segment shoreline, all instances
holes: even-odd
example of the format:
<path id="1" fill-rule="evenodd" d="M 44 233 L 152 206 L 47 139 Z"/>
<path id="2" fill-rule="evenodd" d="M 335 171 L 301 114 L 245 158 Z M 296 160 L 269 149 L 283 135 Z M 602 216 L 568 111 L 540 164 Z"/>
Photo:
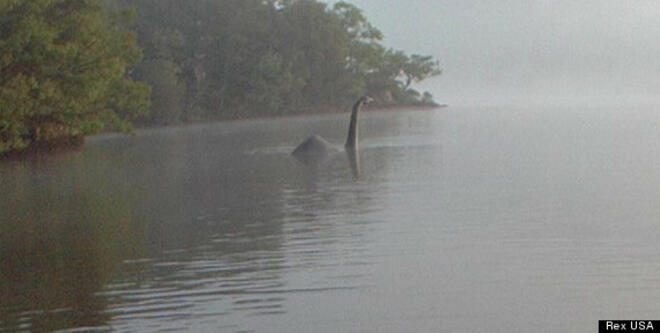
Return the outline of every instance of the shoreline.
<path id="1" fill-rule="evenodd" d="M 83 149 L 86 137 L 82 136 L 59 138 L 52 141 L 45 141 L 36 143 L 23 150 L 16 150 L 0 153 L 0 162 L 19 160 L 42 156 L 48 156 L 60 153 L 64 153 Z M 157 125 L 139 126 L 135 125 L 133 130 L 140 130 L 161 129 L 171 127 L 180 127 L 218 123 L 229 123 L 253 120 L 273 120 L 317 115 L 332 114 L 338 114 L 348 111 L 338 108 L 331 108 L 325 107 L 323 111 L 311 113 L 307 112 L 294 112 L 286 114 L 272 115 L 263 115 L 231 118 L 227 119 L 212 119 L 185 121 L 167 124 Z M 362 111 L 368 113 L 412 111 L 433 110 L 449 107 L 445 104 L 437 105 L 379 105 L 372 108 L 368 108 Z M 118 132 L 107 131 L 88 136 L 89 138 L 102 135 L 113 134 L 117 134 Z"/>
<path id="2" fill-rule="evenodd" d="M 191 125 L 207 124 L 225 122 L 229 123 L 252 120 L 269 119 L 280 119 L 319 115 L 336 114 L 350 112 L 350 108 L 342 108 L 320 107 L 324 111 L 314 112 L 294 112 L 282 114 L 259 115 L 240 117 L 216 118 L 217 119 L 210 118 L 206 119 L 182 121 L 165 124 L 153 124 L 144 126 L 134 125 L 134 129 L 139 130 L 153 129 L 171 127 L 177 127 Z M 446 108 L 450 106 L 446 104 L 440 104 L 436 105 L 381 105 L 371 108 L 367 108 L 362 111 L 367 113 L 378 112 L 395 112 L 404 110 L 411 111 L 432 110 Z M 102 132 L 95 135 L 105 134 Z"/>
<path id="3" fill-rule="evenodd" d="M 49 141 L 39 141 L 22 150 L 14 150 L 0 153 L 0 162 L 9 161 L 20 160 L 37 157 L 48 155 L 48 156 L 63 153 L 80 150 L 84 145 L 86 137 L 84 136 L 74 136 L 70 137 L 62 137 Z"/>

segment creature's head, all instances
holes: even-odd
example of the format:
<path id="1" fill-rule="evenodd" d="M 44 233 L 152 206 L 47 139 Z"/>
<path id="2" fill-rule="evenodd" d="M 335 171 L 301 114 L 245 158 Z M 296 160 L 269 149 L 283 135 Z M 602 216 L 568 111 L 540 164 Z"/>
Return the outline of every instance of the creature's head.
<path id="1" fill-rule="evenodd" d="M 374 99 L 366 95 L 364 95 L 357 101 L 362 105 L 366 105 L 374 101 Z"/>

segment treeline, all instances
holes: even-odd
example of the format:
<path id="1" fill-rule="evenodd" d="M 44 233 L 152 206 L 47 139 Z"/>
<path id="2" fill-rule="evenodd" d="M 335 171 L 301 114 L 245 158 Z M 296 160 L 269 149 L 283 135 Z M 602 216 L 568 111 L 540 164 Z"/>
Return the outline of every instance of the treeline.
<path id="1" fill-rule="evenodd" d="M 0 152 L 25 148 L 36 143 L 87 135 L 107 128 L 123 130 L 134 124 L 144 125 L 321 111 L 342 107 L 361 94 L 370 93 L 380 104 L 434 104 L 430 93 L 421 94 L 410 87 L 412 83 L 440 73 L 437 62 L 429 56 L 411 55 L 384 47 L 381 43 L 382 33 L 369 23 L 361 10 L 345 1 L 331 6 L 312 0 L 2 0 L 0 8 Z"/>

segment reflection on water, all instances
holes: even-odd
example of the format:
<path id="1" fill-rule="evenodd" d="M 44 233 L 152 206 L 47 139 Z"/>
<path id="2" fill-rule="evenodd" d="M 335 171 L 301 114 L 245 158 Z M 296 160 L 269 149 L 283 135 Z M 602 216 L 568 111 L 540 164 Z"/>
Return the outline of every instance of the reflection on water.
<path id="1" fill-rule="evenodd" d="M 336 115 L 238 122 L 143 131 L 132 137 L 110 135 L 92 138 L 83 151 L 0 164 L 0 330 L 51 331 L 55 330 L 284 332 L 289 331 L 335 332 L 340 331 L 381 332 L 458 330 L 483 331 L 492 326 L 520 332 L 548 324 L 567 333 L 592 330 L 599 318 L 654 318 L 660 305 L 660 248 L 657 244 L 660 188 L 660 120 L 649 110 L 506 110 L 444 110 L 436 112 L 367 113 L 362 121 L 361 150 L 354 155 L 341 153 L 312 168 L 288 156 L 294 145 L 316 131 L 333 142 L 342 142 L 348 116 Z"/>

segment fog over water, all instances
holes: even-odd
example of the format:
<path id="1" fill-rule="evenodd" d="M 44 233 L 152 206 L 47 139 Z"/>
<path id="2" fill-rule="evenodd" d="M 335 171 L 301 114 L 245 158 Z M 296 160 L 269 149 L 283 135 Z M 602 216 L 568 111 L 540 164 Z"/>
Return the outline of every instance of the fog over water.
<path id="1" fill-rule="evenodd" d="M 0 331 L 119 332 L 430 332 L 594 332 L 598 320 L 620 318 L 657 319 L 660 302 L 660 204 L 660 120 L 652 109 L 518 108 L 452 108 L 394 112 L 366 112 L 361 119 L 360 174 L 356 179 L 345 154 L 339 153 L 320 165 L 308 166 L 289 156 L 295 144 L 314 128 L 331 142 L 343 142 L 347 113 L 221 123 L 142 130 L 134 136 L 105 135 L 90 139 L 80 152 L 0 165 L 0 187 L 17 190 L 0 192 Z"/>
<path id="2" fill-rule="evenodd" d="M 139 129 L 133 135 L 107 134 L 91 137 L 81 149 L 0 162 L 0 332 L 370 332 L 594 332 L 600 319 L 658 319 L 660 298 L 660 118 L 656 106 L 660 106 L 660 5 L 653 1 L 592 1 L 354 0 L 371 22 L 385 33 L 385 45 L 411 53 L 429 54 L 439 59 L 444 73 L 417 86 L 451 107 L 365 112 L 360 115 L 359 150 L 329 154 L 323 162 L 309 164 L 290 156 L 296 145 L 315 133 L 340 146 L 346 139 L 349 112 Z"/>
<path id="3" fill-rule="evenodd" d="M 384 33 L 386 45 L 407 51 L 433 55 L 439 59 L 444 72 L 442 76 L 425 81 L 419 88 L 433 92 L 439 102 L 454 105 L 564 105 L 597 106 L 658 105 L 660 90 L 660 39 L 660 2 L 644 0 L 632 1 L 597 0 L 578 1 L 554 0 L 529 1 L 517 0 L 492 1 L 480 0 L 448 0 L 438 1 L 416 0 L 403 1 L 389 0 L 356 0 L 351 2 L 364 10 L 370 21 Z"/>

